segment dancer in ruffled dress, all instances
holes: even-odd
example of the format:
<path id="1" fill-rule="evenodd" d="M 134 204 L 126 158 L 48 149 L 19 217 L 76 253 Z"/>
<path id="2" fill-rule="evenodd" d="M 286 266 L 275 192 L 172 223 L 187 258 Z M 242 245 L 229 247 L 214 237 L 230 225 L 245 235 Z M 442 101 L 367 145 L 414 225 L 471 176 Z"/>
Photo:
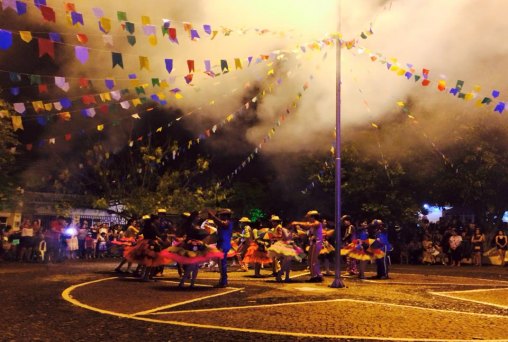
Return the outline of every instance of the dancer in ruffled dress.
<path id="1" fill-rule="evenodd" d="M 199 216 L 197 212 L 194 212 L 184 226 L 184 234 L 183 238 L 179 244 L 169 247 L 162 252 L 163 256 L 182 264 L 184 269 L 183 275 L 178 286 L 183 287 L 186 280 L 190 279 L 190 288 L 194 287 L 199 269 L 199 264 L 213 258 L 217 258 L 221 259 L 224 256 L 222 252 L 212 245 L 208 245 L 203 241 L 210 233 L 210 231 L 198 225 Z"/>
<path id="2" fill-rule="evenodd" d="M 125 247 L 124 256 L 127 261 L 133 263 L 137 263 L 142 266 L 142 270 L 140 274 L 143 281 L 153 280 L 153 272 L 157 266 L 164 265 L 171 261 L 162 255 L 161 254 L 159 223 L 159 217 L 156 215 L 151 215 L 150 218 L 145 221 L 141 234 L 143 235 L 143 239 L 139 240 L 134 246 L 130 247 L 129 246 Z"/>
<path id="3" fill-rule="evenodd" d="M 112 244 L 116 246 L 120 249 L 122 257 L 126 247 L 135 245 L 136 240 L 139 230 L 136 226 L 137 226 L 137 221 L 134 219 L 128 219 L 128 226 L 126 230 L 120 238 L 112 241 Z M 132 263 L 128 261 L 125 257 L 123 257 L 119 264 L 115 269 L 115 272 L 122 273 L 125 271 L 120 270 L 124 264 L 127 263 L 127 268 L 125 272 L 130 273 Z"/>
<path id="4" fill-rule="evenodd" d="M 254 266 L 254 277 L 258 278 L 262 277 L 260 273 L 262 263 L 263 264 L 267 264 L 271 262 L 271 260 L 267 253 L 267 247 L 269 246 L 269 242 L 263 239 L 263 237 L 258 233 L 258 229 L 251 229 L 250 244 L 242 261 L 247 265 L 253 262 Z"/>
<path id="5" fill-rule="evenodd" d="M 299 222 L 300 221 L 295 221 L 290 224 L 293 226 L 299 226 L 304 229 L 309 231 L 309 262 L 311 277 L 308 281 L 311 282 L 322 282 L 323 280 L 320 268 L 319 255 L 321 250 L 323 246 L 323 228 L 322 224 L 320 220 L 320 213 L 316 210 L 312 210 L 307 213 L 305 217 L 307 221 Z"/>
<path id="6" fill-rule="evenodd" d="M 365 279 L 365 273 L 367 262 L 379 258 L 383 258 L 384 253 L 381 249 L 376 247 L 375 243 L 375 239 L 370 239 L 368 230 L 369 226 L 368 221 L 363 221 L 360 225 L 357 232 L 357 238 L 355 239 L 349 244 L 345 246 L 341 249 L 341 255 L 345 255 L 360 261 L 359 262 L 359 273 L 358 275 L 359 279 Z"/>
<path id="7" fill-rule="evenodd" d="M 275 277 L 277 282 L 282 282 L 282 275 L 285 275 L 284 282 L 291 282 L 290 275 L 291 268 L 291 264 L 292 260 L 302 261 L 301 260 L 302 249 L 295 244 L 293 240 L 293 232 L 286 228 L 281 226 L 280 229 L 280 236 L 278 233 L 274 236 L 278 238 L 267 250 L 268 256 L 280 264 L 280 270 L 276 273 Z"/>

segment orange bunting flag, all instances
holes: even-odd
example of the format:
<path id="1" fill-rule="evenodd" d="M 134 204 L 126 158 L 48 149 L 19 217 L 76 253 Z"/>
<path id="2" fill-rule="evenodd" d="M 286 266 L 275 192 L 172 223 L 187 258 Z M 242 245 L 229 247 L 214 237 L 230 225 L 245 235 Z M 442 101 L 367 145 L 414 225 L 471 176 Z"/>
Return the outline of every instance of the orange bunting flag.
<path id="1" fill-rule="evenodd" d="M 29 31 L 19 31 L 20 37 L 24 42 L 29 43 L 32 39 L 32 33 Z"/>
<path id="2" fill-rule="evenodd" d="M 63 112 L 59 113 L 59 115 L 61 119 L 61 120 L 65 121 L 69 121 L 71 119 L 71 115 L 70 112 Z"/>
<path id="3" fill-rule="evenodd" d="M 86 34 L 82 33 L 78 33 L 76 36 L 78 41 L 82 44 L 86 44 L 88 42 L 88 38 Z"/>
<path id="4" fill-rule="evenodd" d="M 444 80 L 440 80 L 438 81 L 438 85 L 437 87 L 439 91 L 445 91 L 446 89 L 446 81 Z"/>

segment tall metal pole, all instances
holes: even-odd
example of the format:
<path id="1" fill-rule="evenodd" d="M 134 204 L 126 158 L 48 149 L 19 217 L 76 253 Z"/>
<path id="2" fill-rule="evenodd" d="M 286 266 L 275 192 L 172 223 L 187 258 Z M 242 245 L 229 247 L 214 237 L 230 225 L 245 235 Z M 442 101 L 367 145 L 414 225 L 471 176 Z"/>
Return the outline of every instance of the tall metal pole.
<path id="1" fill-rule="evenodd" d="M 335 276 L 333 281 L 329 286 L 333 288 L 344 288 L 345 286 L 341 278 L 341 256 L 340 252 L 342 243 L 341 230 L 341 147 L 341 69 L 341 54 L 340 37 L 337 37 L 336 50 L 336 133 L 335 156 L 335 192 L 336 196 L 335 205 L 335 234 L 336 238 L 335 263 Z M 341 30 L 341 0 L 339 0 L 337 20 L 338 33 L 340 34 Z"/>

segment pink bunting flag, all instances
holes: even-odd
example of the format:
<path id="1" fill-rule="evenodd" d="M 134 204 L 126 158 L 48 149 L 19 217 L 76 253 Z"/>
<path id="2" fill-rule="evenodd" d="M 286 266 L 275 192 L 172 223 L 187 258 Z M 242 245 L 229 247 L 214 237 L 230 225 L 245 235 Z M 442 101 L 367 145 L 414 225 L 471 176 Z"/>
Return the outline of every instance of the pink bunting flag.
<path id="1" fill-rule="evenodd" d="M 89 52 L 87 47 L 79 46 L 75 46 L 75 52 L 76 58 L 82 63 L 80 64 L 85 64 L 87 61 L 89 57 Z"/>

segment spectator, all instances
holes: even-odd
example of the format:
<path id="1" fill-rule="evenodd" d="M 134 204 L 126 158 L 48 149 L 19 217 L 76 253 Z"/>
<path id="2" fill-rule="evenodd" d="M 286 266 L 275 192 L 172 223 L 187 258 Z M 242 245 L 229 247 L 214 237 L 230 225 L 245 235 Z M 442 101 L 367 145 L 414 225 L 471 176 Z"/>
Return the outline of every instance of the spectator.
<path id="1" fill-rule="evenodd" d="M 451 266 L 455 266 L 459 267 L 461 266 L 462 252 L 462 236 L 458 234 L 456 230 L 452 230 L 452 234 L 449 239 L 449 245 L 451 253 L 451 258 L 452 262 Z"/>
<path id="2" fill-rule="evenodd" d="M 88 233 L 89 228 L 87 220 L 84 220 L 83 223 L 80 228 L 79 228 L 77 237 L 78 241 L 78 256 L 83 259 L 85 259 L 85 240 Z"/>
<path id="3" fill-rule="evenodd" d="M 507 236 L 505 234 L 503 230 L 499 230 L 495 238 L 495 241 L 496 247 L 498 251 L 501 264 L 501 266 L 505 266 L 505 258 L 508 242 Z"/>
<path id="4" fill-rule="evenodd" d="M 473 235 L 471 239 L 472 249 L 472 254 L 473 258 L 472 261 L 473 265 L 478 266 L 482 266 L 483 245 L 485 241 L 485 236 L 481 232 L 480 228 L 475 228 L 474 234 Z"/>
<path id="5" fill-rule="evenodd" d="M 409 243 L 407 247 L 409 260 L 409 264 L 419 264 L 421 260 L 422 252 L 422 244 L 417 239 L 413 238 Z"/>
<path id="6" fill-rule="evenodd" d="M 20 250 L 19 257 L 19 261 L 32 261 L 32 255 L 34 244 L 34 230 L 31 221 L 27 219 L 23 222 L 21 231 Z"/>

